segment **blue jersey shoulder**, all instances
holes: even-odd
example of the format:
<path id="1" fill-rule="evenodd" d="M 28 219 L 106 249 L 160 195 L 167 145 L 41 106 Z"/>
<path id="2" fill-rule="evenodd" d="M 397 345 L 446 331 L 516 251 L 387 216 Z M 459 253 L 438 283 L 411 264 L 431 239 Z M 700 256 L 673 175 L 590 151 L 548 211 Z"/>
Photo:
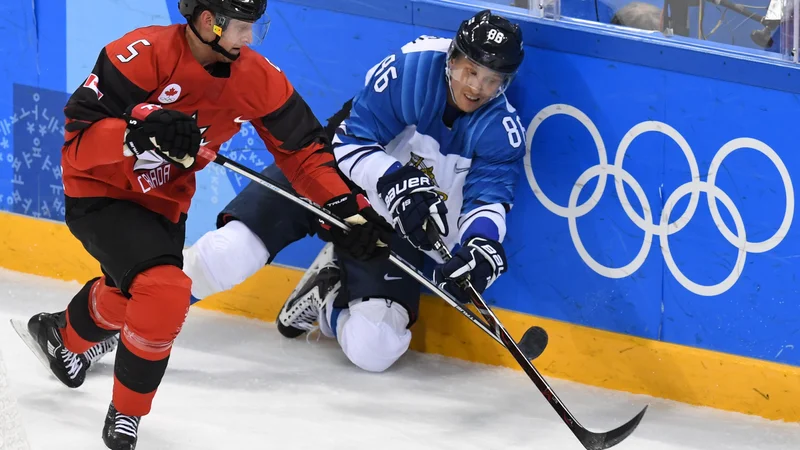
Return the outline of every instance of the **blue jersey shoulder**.
<path id="1" fill-rule="evenodd" d="M 450 40 L 423 36 L 403 46 L 400 51 L 389 55 L 369 70 L 366 76 L 364 87 L 354 99 L 353 110 L 347 124 L 358 124 L 375 128 L 371 133 L 363 129 L 358 130 L 361 136 L 368 135 L 378 143 L 385 145 L 400 133 L 407 125 L 419 125 L 432 120 L 436 113 L 437 105 L 444 104 L 447 93 L 444 81 L 444 72 L 446 53 Z"/>
<path id="2" fill-rule="evenodd" d="M 516 186 L 522 170 L 521 161 L 525 151 L 526 132 L 516 111 L 502 94 L 474 116 L 469 129 L 469 140 L 472 151 L 472 164 L 464 188 L 464 213 L 481 205 L 497 203 L 510 207 L 513 203 Z"/>
<path id="3" fill-rule="evenodd" d="M 469 124 L 468 141 L 473 150 L 473 157 L 482 158 L 488 158 L 493 160 L 516 159 L 524 155 L 526 135 L 524 127 L 515 108 L 509 103 L 505 95 L 500 95 L 475 114 Z"/>

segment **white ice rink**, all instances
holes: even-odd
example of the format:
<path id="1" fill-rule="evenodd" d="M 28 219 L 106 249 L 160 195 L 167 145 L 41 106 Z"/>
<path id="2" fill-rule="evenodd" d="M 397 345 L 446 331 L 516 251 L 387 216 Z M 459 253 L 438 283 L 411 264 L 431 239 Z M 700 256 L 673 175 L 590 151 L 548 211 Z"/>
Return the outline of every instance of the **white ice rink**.
<path id="1" fill-rule="evenodd" d="M 169 368 L 154 403 L 153 412 L 142 420 L 138 450 L 195 449 L 272 449 L 311 450 L 350 449 L 414 450 L 418 449 L 489 450 L 536 449 L 578 450 L 582 448 L 523 373 L 411 352 L 385 374 L 369 374 L 352 367 L 331 340 L 282 339 L 272 324 L 222 315 L 193 308 L 173 351 Z M 36 312 L 62 310 L 80 285 L 0 270 L 0 351 L 4 356 L 10 390 L 19 405 L 22 425 L 32 450 L 105 449 L 99 434 L 111 395 L 113 357 L 106 357 L 89 375 L 79 390 L 68 390 L 44 369 L 7 323 L 10 318 L 26 319 Z M 800 449 L 800 425 L 766 421 L 762 419 L 588 387 L 551 378 L 551 385 L 582 424 L 593 430 L 609 430 L 626 421 L 648 402 L 652 406 L 633 435 L 614 449 L 624 450 L 725 449 L 758 450 Z"/>

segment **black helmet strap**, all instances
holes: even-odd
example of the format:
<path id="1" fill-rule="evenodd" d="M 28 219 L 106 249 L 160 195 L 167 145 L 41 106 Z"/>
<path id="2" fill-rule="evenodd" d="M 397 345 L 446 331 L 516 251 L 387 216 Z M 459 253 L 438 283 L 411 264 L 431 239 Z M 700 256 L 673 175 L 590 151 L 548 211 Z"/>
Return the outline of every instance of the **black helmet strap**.
<path id="1" fill-rule="evenodd" d="M 220 38 L 221 40 L 221 35 L 217 35 L 213 41 L 207 41 L 202 38 L 197 30 L 194 25 L 193 21 L 189 17 L 188 24 L 191 29 L 198 39 L 203 43 L 210 46 L 213 50 L 221 54 L 227 58 L 233 61 L 237 59 L 239 55 L 234 55 L 227 51 L 221 46 L 219 44 Z"/>

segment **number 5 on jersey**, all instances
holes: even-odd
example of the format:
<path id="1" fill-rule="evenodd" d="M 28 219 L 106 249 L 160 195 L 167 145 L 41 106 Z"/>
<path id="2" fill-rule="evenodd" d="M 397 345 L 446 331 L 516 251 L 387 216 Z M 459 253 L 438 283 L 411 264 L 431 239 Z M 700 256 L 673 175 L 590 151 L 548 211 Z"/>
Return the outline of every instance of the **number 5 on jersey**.
<path id="1" fill-rule="evenodd" d="M 139 55 L 139 54 L 135 47 L 138 43 L 144 46 L 148 46 L 152 45 L 146 40 L 144 39 L 140 39 L 136 41 L 127 46 L 128 53 L 130 54 L 126 57 L 120 54 L 116 55 L 118 60 L 123 63 L 127 63 Z"/>
<path id="2" fill-rule="evenodd" d="M 395 66 L 388 67 L 395 61 L 396 57 L 393 53 L 383 60 L 378 66 L 374 76 L 376 80 L 374 84 L 374 90 L 379 93 L 383 92 L 389 84 L 389 76 L 393 79 L 397 79 L 397 71 Z"/>

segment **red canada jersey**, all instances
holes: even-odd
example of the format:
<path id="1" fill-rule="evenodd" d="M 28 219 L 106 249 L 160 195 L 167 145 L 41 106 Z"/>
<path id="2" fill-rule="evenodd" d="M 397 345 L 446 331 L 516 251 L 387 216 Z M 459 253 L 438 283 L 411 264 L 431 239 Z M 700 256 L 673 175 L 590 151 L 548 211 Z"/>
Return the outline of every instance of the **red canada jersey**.
<path id="1" fill-rule="evenodd" d="M 65 107 L 66 129 L 62 160 L 65 195 L 72 197 L 108 197 L 135 202 L 176 222 L 182 213 L 187 213 L 195 190 L 195 172 L 209 163 L 201 158 L 188 170 L 169 163 L 159 156 L 140 157 L 124 156 L 123 149 L 126 124 L 122 117 L 127 107 L 141 103 L 151 103 L 183 112 L 195 118 L 202 133 L 201 145 L 215 152 L 239 131 L 242 123 L 251 122 L 282 170 L 299 194 L 319 204 L 351 191 L 337 172 L 328 137 L 309 107 L 280 70 L 259 53 L 244 47 L 237 60 L 230 64 L 217 63 L 208 70 L 199 64 L 191 52 L 185 33 L 186 25 L 140 27 L 108 45 L 101 52 L 92 73 L 73 94 Z"/>

